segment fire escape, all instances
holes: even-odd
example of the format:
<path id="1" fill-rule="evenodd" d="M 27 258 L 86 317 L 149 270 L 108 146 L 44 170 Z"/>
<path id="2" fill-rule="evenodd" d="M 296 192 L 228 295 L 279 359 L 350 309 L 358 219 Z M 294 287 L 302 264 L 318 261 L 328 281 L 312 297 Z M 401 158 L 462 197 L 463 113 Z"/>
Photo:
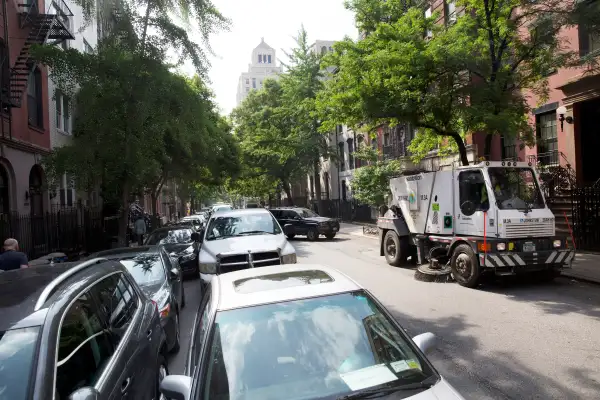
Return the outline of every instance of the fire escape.
<path id="1" fill-rule="evenodd" d="M 26 2 L 18 4 L 19 10 L 19 26 L 23 32 L 29 33 L 14 64 L 10 69 L 8 85 L 2 88 L 1 100 L 3 108 L 21 108 L 23 95 L 27 87 L 30 75 L 36 66 L 36 62 L 31 58 L 30 51 L 32 46 L 46 44 L 55 45 L 74 38 L 69 26 L 69 18 L 74 15 L 63 0 L 53 0 L 50 4 L 47 11 L 40 10 L 38 0 L 26 0 Z M 4 64 L 8 60 L 2 60 Z M 8 57 L 8 50 L 5 57 Z M 6 11 L 4 17 L 6 21 Z"/>

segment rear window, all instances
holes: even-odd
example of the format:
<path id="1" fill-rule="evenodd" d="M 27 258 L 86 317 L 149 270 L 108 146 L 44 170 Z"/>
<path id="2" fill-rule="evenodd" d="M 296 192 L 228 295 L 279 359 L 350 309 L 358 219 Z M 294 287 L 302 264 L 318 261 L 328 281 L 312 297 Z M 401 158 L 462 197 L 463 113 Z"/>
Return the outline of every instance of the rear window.
<path id="1" fill-rule="evenodd" d="M 148 286 L 164 282 L 166 278 L 165 270 L 161 259 L 158 253 L 150 253 L 148 254 L 142 254 L 133 258 L 121 259 L 120 262 L 124 265 L 140 286 Z"/>
<path id="2" fill-rule="evenodd" d="M 29 398 L 30 379 L 36 351 L 40 327 L 30 327 L 5 331 L 0 332 L 0 400 L 19 400 Z"/>

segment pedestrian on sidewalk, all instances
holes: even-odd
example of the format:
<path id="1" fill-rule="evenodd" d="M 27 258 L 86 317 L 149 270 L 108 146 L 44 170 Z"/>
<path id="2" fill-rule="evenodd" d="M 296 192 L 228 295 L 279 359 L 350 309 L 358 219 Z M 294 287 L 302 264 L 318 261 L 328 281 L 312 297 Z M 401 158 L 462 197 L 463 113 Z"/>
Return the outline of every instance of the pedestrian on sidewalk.
<path id="1" fill-rule="evenodd" d="M 13 238 L 9 238 L 4 241 L 4 252 L 0 256 L 0 270 L 6 271 L 29 267 L 28 259 L 25 253 L 19 251 L 19 245 L 17 240 Z"/>
<path id="2" fill-rule="evenodd" d="M 144 236 L 146 233 L 147 225 L 146 227 L 146 222 L 143 216 L 144 215 L 139 215 L 135 222 L 134 228 L 138 243 L 139 247 L 143 245 Z"/>

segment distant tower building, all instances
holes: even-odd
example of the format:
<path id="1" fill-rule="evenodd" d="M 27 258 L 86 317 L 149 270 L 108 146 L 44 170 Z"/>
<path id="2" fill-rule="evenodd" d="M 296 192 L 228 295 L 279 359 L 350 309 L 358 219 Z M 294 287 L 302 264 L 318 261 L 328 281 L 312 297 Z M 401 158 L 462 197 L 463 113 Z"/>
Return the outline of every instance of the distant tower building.
<path id="1" fill-rule="evenodd" d="M 263 81 L 268 78 L 275 78 L 282 72 L 281 67 L 276 65 L 276 51 L 264 42 L 264 38 L 261 38 L 261 43 L 253 50 L 251 62 L 248 67 L 248 71 L 241 74 L 238 84 L 236 101 L 236 105 L 239 106 L 251 90 L 262 89 Z"/>

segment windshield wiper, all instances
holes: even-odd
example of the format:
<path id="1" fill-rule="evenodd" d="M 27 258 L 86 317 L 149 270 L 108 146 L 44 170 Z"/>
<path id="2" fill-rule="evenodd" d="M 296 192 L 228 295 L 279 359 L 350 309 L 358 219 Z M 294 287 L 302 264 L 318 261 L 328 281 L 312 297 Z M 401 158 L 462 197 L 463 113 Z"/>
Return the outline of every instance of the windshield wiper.
<path id="1" fill-rule="evenodd" d="M 435 376 L 431 376 L 420 382 L 401 385 L 396 385 L 373 388 L 369 388 L 337 398 L 337 400 L 362 399 L 368 399 L 380 397 L 399 391 L 408 390 L 427 389 L 432 387 L 438 382 L 438 378 Z"/>
<path id="2" fill-rule="evenodd" d="M 274 233 L 265 231 L 259 230 L 255 230 L 253 231 L 249 231 L 241 232 L 235 235 L 238 236 L 244 235 L 259 234 L 270 234 L 272 235 Z"/>

